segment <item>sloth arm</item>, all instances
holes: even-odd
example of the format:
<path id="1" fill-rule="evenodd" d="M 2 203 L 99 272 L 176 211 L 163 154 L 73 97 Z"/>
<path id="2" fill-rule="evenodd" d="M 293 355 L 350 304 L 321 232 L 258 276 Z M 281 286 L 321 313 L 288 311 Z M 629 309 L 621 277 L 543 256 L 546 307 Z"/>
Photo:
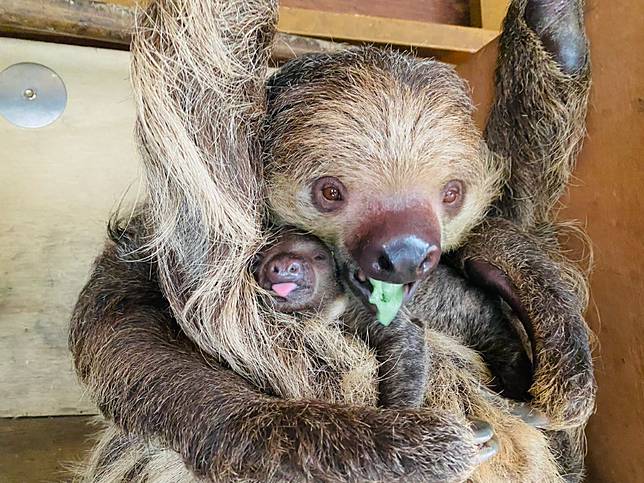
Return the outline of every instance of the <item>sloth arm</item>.
<path id="1" fill-rule="evenodd" d="M 533 341 L 534 378 L 531 390 L 535 403 L 552 421 L 553 427 L 567 427 L 585 423 L 594 405 L 595 389 L 588 328 L 583 318 L 585 299 L 582 289 L 585 282 L 579 272 L 563 259 L 560 248 L 546 234 L 556 231 L 552 223 L 552 208 L 566 187 L 585 131 L 584 126 L 590 80 L 588 47 L 583 25 L 583 0 L 515 0 L 510 4 L 500 42 L 496 79 L 496 96 L 485 131 L 486 142 L 492 151 L 508 164 L 509 178 L 496 208 L 501 218 L 489 218 L 477 229 L 459 254 L 459 262 L 471 279 L 504 298 L 520 317 Z"/>
<path id="2" fill-rule="evenodd" d="M 380 410 L 372 408 L 333 405 L 320 401 L 296 401 L 273 398 L 252 387 L 240 377 L 211 359 L 207 359 L 180 331 L 171 316 L 155 280 L 153 264 L 132 259 L 135 248 L 123 235 L 117 244 L 110 243 L 97 261 L 93 273 L 81 294 L 72 318 L 69 343 L 80 379 L 87 385 L 103 414 L 127 433 L 146 440 L 158 441 L 180 453 L 188 466 L 198 475 L 215 480 L 239 478 L 300 480 L 304 478 L 329 481 L 395 480 L 404 476 L 405 481 L 462 481 L 474 469 L 477 453 L 476 438 L 481 436 L 465 422 L 449 415 L 425 410 Z"/>
<path id="3" fill-rule="evenodd" d="M 497 207 L 500 214 L 524 226 L 532 226 L 549 221 L 552 208 L 566 187 L 585 133 L 585 121 L 590 83 L 590 66 L 587 43 L 583 25 L 583 0 L 514 0 L 510 5 L 501 37 L 496 75 L 496 98 L 490 113 L 485 132 L 485 138 L 489 148 L 508 164 L 509 179 Z"/>
<path id="4" fill-rule="evenodd" d="M 556 258 L 541 239 L 507 220 L 499 218 L 491 218 L 475 229 L 468 242 L 456 255 L 459 265 L 472 282 L 502 297 L 510 306 L 523 324 L 530 339 L 533 353 L 534 375 L 530 391 L 535 406 L 544 412 L 551 422 L 551 429 L 563 429 L 584 424 L 593 411 L 596 391 L 590 344 L 590 332 L 583 317 L 585 306 L 584 279 L 580 272 L 560 255 Z"/>

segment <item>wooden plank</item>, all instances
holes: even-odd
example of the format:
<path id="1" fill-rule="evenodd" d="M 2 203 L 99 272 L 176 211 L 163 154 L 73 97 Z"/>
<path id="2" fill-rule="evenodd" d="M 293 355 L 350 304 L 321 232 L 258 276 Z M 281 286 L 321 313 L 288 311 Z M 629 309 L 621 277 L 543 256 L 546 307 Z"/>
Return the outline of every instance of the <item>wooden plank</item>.
<path id="1" fill-rule="evenodd" d="M 58 417 L 56 418 L 36 418 L 6 419 L 0 420 L 0 481 L 6 483 L 70 481 L 69 466 L 82 460 L 92 445 L 91 437 L 98 429 L 90 417 Z"/>
<path id="2" fill-rule="evenodd" d="M 426 22 L 470 26 L 469 0 L 398 0 L 394 2 L 390 0 L 281 0 L 280 6 L 310 9 L 322 11 L 355 15 L 366 15 L 389 18 L 411 20 Z"/>
<path id="3" fill-rule="evenodd" d="M 302 8 L 329 12 L 376 16 L 381 17 L 414 20 L 424 22 L 439 23 L 470 26 L 470 0 L 397 0 L 393 2 L 389 0 L 280 0 L 280 6 Z M 94 0 L 101 3 L 125 6 L 133 6 L 139 3 L 146 3 L 148 0 Z"/>
<path id="4" fill-rule="evenodd" d="M 475 52 L 495 38 L 496 32 L 468 27 L 341 13 L 335 13 L 299 8 L 281 7 L 279 29 L 281 33 L 337 40 L 348 40 L 356 42 L 371 42 L 442 51 Z M 122 5 L 84 0 L 69 1 L 65 0 L 3 0 L 0 4 L 0 31 L 70 36 L 114 43 L 124 45 L 128 43 L 134 16 L 134 8 L 131 2 Z M 291 58 L 294 52 L 319 51 L 332 51 L 339 48 L 332 43 L 319 40 L 301 40 L 297 37 L 281 37 L 273 56 L 280 60 Z"/>
<path id="5" fill-rule="evenodd" d="M 298 8 L 282 7 L 280 13 L 279 30 L 287 33 L 338 40 L 360 41 L 436 50 L 475 53 L 498 36 L 498 32 L 476 28 L 418 22 L 405 20 L 387 19 L 371 16 L 342 14 L 316 11 Z"/>
<path id="6" fill-rule="evenodd" d="M 106 2 L 83 0 L 3 0 L 0 3 L 0 32 L 12 34 L 30 34 L 39 36 L 86 39 L 124 46 L 129 45 L 135 10 L 135 2 L 127 0 L 118 2 L 111 0 Z M 340 46 L 323 40 L 307 38 L 279 33 L 276 39 L 273 52 L 274 59 L 281 61 L 309 52 L 328 52 L 337 50 Z"/>
<path id="7" fill-rule="evenodd" d="M 68 323 L 72 307 L 106 236 L 106 220 L 130 185 L 129 199 L 136 197 L 139 191 L 138 160 L 132 133 L 135 115 L 129 79 L 129 52 L 0 38 L 0 71 L 20 61 L 41 63 L 57 72 L 65 82 L 68 94 L 68 105 L 62 117 L 50 126 L 40 129 L 20 129 L 0 117 L 0 144 L 2 151 L 0 166 L 0 376 L 0 416 L 44 415 L 92 413 L 96 410 L 77 384 L 67 346 Z"/>

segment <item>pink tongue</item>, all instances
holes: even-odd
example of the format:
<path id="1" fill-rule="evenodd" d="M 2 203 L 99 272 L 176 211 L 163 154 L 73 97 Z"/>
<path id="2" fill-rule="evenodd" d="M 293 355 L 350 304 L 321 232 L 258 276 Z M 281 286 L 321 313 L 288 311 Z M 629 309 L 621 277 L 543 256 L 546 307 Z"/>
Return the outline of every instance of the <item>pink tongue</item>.
<path id="1" fill-rule="evenodd" d="M 278 283 L 271 286 L 273 291 L 277 293 L 281 297 L 286 298 L 291 292 L 297 288 L 297 285 L 294 283 Z"/>

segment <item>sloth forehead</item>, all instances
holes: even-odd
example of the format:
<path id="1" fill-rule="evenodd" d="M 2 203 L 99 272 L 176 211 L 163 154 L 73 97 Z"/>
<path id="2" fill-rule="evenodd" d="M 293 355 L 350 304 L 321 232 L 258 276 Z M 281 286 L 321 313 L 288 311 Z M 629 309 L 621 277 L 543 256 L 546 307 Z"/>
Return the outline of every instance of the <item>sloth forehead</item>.
<path id="1" fill-rule="evenodd" d="M 329 56 L 314 56 L 287 67 L 270 82 L 265 151 L 270 172 L 296 168 L 298 173 L 307 172 L 307 176 L 330 174 L 334 168 L 340 171 L 348 170 L 359 176 L 361 167 L 375 175 L 379 174 L 390 179 L 412 176 L 448 176 L 451 171 L 461 171 L 465 177 L 478 175 L 477 162 L 481 138 L 471 119 L 472 105 L 464 84 L 450 67 L 435 61 L 421 61 L 396 53 L 363 49 L 359 51 Z"/>
<path id="2" fill-rule="evenodd" d="M 289 123 L 289 127 L 273 146 L 268 175 L 282 173 L 290 177 L 299 175 L 308 179 L 326 175 L 333 175 L 364 182 L 385 180 L 397 184 L 408 185 L 410 180 L 419 179 L 433 180 L 438 183 L 448 181 L 453 175 L 468 180 L 481 175 L 480 145 L 481 139 L 469 116 L 451 112 L 447 106 L 438 106 L 434 109 L 425 109 L 408 94 L 395 99 L 391 98 L 372 99 L 368 101 L 331 102 L 310 114 L 302 114 Z"/>

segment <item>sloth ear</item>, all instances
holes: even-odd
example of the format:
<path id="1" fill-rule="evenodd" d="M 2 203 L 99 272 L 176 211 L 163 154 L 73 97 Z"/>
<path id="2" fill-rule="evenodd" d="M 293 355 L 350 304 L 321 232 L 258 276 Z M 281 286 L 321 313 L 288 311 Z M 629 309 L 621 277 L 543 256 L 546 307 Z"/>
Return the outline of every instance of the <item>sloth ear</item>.
<path id="1" fill-rule="evenodd" d="M 501 269 L 490 263 L 479 259 L 473 258 L 465 261 L 464 266 L 465 273 L 471 282 L 487 292 L 501 297 L 508 305 L 512 310 L 523 326 L 530 342 L 532 353 L 533 372 L 537 363 L 534 328 L 533 324 L 513 282 L 510 279 Z"/>

